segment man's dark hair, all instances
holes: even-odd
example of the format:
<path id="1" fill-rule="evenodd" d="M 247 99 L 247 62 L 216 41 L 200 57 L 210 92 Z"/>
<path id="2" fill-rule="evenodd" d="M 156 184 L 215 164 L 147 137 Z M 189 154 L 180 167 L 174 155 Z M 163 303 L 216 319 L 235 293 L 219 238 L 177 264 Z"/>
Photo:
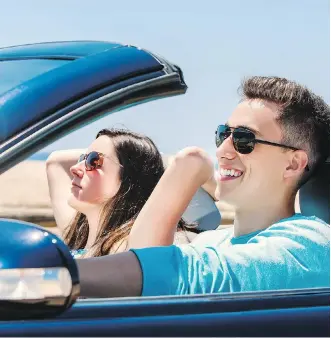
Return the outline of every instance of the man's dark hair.
<path id="1" fill-rule="evenodd" d="M 330 108 L 326 102 L 306 87 L 284 78 L 274 77 L 254 76 L 244 80 L 240 88 L 241 94 L 243 99 L 258 99 L 277 104 L 279 107 L 279 113 L 278 120 L 283 132 L 283 143 L 306 151 L 308 156 L 308 165 L 310 173 L 322 162 L 328 158 L 330 153 Z M 310 175 L 304 175 L 304 182 Z M 300 186 L 304 183 L 300 181 Z"/>

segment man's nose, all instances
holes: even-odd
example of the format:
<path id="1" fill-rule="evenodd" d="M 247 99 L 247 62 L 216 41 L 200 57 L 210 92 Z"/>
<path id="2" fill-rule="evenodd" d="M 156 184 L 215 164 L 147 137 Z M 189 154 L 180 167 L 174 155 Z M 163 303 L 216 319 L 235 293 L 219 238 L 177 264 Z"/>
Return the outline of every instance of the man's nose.
<path id="1" fill-rule="evenodd" d="M 216 151 L 216 155 L 218 159 L 225 158 L 230 160 L 234 159 L 237 155 L 237 153 L 233 145 L 232 135 L 231 135 L 225 139 L 217 149 Z"/>

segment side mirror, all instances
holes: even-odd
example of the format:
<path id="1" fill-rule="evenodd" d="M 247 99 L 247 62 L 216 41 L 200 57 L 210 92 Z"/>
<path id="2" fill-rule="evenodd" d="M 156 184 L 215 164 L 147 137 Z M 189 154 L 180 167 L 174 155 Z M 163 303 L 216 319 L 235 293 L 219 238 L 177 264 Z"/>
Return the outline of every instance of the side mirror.
<path id="1" fill-rule="evenodd" d="M 36 318 L 43 318 L 59 314 L 71 306 L 79 295 L 79 279 L 77 266 L 67 246 L 55 235 L 43 228 L 33 224 L 9 219 L 0 219 L 0 320 Z"/>

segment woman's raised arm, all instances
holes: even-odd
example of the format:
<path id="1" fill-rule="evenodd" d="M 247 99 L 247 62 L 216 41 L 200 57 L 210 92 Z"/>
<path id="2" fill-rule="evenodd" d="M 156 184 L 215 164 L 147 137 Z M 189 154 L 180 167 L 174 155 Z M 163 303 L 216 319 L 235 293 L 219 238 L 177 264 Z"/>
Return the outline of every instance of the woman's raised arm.
<path id="1" fill-rule="evenodd" d="M 70 193 L 72 176 L 70 172 L 71 166 L 75 164 L 81 154 L 86 151 L 83 149 L 76 149 L 72 150 L 62 150 L 51 153 L 46 162 L 46 169 L 48 181 L 49 193 L 56 223 L 60 233 L 62 235 L 65 228 L 67 227 L 74 216 L 76 211 L 68 205 L 68 200 Z"/>

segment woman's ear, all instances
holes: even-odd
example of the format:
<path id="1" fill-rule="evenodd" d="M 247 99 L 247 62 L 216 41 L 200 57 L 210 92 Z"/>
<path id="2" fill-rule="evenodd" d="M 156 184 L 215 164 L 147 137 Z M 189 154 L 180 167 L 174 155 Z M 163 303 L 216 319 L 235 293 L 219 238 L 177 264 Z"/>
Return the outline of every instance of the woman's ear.
<path id="1" fill-rule="evenodd" d="M 284 173 L 284 178 L 297 177 L 301 176 L 308 164 L 308 157 L 306 152 L 302 150 L 297 150 L 293 152 L 292 152 L 289 157 L 288 164 Z"/>

